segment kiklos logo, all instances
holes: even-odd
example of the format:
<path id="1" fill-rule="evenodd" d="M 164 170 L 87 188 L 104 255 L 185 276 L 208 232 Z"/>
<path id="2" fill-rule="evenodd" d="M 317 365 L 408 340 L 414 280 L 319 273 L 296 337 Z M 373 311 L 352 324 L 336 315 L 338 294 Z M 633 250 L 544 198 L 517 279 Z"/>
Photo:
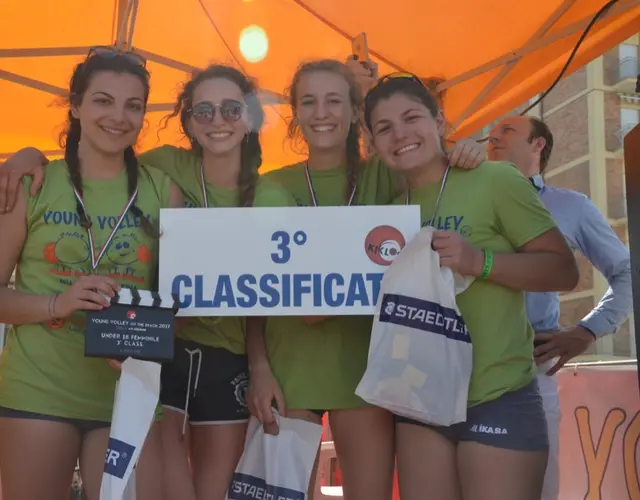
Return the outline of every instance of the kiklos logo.
<path id="1" fill-rule="evenodd" d="M 365 239 L 365 251 L 370 260 L 379 265 L 385 266 L 389 266 L 400 252 L 406 243 L 404 237 L 401 232 L 392 226 L 383 225 L 376 227 L 369 232 Z"/>

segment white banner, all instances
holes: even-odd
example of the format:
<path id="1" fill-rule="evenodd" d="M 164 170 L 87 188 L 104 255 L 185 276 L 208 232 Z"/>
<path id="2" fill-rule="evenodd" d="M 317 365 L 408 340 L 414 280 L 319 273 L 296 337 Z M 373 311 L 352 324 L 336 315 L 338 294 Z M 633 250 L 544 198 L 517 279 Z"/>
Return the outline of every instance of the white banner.
<path id="1" fill-rule="evenodd" d="M 355 206 L 341 207 L 166 209 L 161 210 L 161 226 L 159 276 L 159 292 L 178 294 L 182 309 L 179 315 L 190 316 L 362 315 L 373 314 L 384 271 L 403 247 L 420 229 L 420 212 L 418 206 Z"/>

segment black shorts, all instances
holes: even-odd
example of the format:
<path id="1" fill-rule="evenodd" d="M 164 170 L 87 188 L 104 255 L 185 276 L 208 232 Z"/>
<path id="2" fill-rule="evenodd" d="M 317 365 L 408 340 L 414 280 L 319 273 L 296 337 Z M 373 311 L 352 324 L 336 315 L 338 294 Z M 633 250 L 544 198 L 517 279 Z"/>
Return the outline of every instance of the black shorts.
<path id="1" fill-rule="evenodd" d="M 248 365 L 247 356 L 235 354 L 225 349 L 212 347 L 177 338 L 175 338 L 175 356 L 173 361 L 162 365 L 160 402 L 164 408 L 186 414 L 191 425 L 208 425 L 237 423 L 247 421 L 250 413 L 245 401 L 245 394 L 248 387 Z"/>
<path id="2" fill-rule="evenodd" d="M 0 418 L 26 419 L 50 421 L 64 423 L 71 425 L 80 433 L 81 439 L 88 433 L 92 431 L 111 427 L 111 422 L 70 418 L 47 415 L 33 412 L 18 410 L 4 407 L 0 407 Z"/>
<path id="3" fill-rule="evenodd" d="M 549 451 L 549 442 L 546 418 L 538 388 L 536 379 L 521 389 L 506 393 L 494 400 L 467 409 L 467 421 L 449 426 L 433 426 L 404 417 L 396 415 L 395 419 L 396 423 L 407 423 L 427 427 L 439 433 L 454 443 L 462 441 L 471 441 L 500 448 L 521 451 Z"/>

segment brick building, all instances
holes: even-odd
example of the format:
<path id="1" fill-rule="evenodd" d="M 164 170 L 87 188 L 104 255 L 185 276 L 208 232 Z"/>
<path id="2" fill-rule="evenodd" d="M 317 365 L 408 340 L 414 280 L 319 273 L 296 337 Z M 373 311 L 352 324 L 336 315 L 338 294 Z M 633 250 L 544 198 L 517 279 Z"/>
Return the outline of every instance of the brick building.
<path id="1" fill-rule="evenodd" d="M 587 195 L 602 212 L 623 242 L 628 243 L 623 155 L 622 150 L 624 135 L 639 122 L 640 108 L 640 95 L 634 92 L 639 72 L 640 36 L 635 36 L 562 80 L 556 87 L 530 114 L 543 118 L 553 132 L 555 145 L 545 176 L 547 184 L 579 191 Z M 606 280 L 580 255 L 578 259 L 580 270 L 580 282 L 574 291 L 562 294 L 561 326 L 575 325 L 596 304 L 607 288 Z M 593 346 L 591 353 L 601 356 L 635 357 L 634 321 L 632 316 L 614 336 L 608 336 Z M 491 127 L 487 127 L 482 132 L 485 137 Z"/>

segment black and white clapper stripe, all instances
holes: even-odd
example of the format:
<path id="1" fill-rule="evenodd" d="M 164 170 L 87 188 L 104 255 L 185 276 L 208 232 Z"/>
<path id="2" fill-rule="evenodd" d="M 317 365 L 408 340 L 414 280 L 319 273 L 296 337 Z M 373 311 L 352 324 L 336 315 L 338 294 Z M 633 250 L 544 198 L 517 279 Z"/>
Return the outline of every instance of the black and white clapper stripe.
<path id="1" fill-rule="evenodd" d="M 165 309 L 172 309 L 176 313 L 179 309 L 179 300 L 177 295 L 173 294 L 161 294 L 155 291 L 121 288 L 120 293 L 115 295 L 111 300 L 112 306 L 117 304 Z"/>

